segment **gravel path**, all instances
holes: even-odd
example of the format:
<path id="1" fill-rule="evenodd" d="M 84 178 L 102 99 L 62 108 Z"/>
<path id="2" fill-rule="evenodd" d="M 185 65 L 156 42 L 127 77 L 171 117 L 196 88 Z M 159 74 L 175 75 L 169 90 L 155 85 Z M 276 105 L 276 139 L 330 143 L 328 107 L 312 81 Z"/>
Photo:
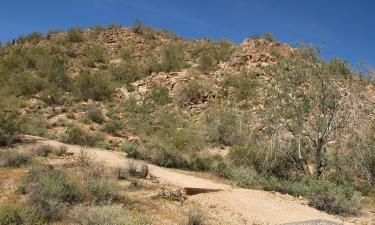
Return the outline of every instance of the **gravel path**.
<path id="1" fill-rule="evenodd" d="M 340 220 L 337 218 L 303 204 L 299 201 L 287 195 L 256 190 L 231 188 L 230 186 L 190 175 L 185 174 L 179 171 L 160 167 L 148 164 L 150 173 L 157 178 L 162 183 L 173 185 L 182 188 L 188 187 L 199 188 L 221 189 L 223 191 L 200 194 L 189 196 L 188 200 L 199 204 L 209 217 L 214 218 L 213 221 L 223 221 L 223 224 L 257 224 L 278 225 L 282 224 L 295 225 L 333 225 L 342 224 Z M 97 160 L 111 167 L 126 167 L 128 160 L 123 153 L 84 147 L 95 154 Z M 40 144 L 48 144 L 56 147 L 63 145 L 59 142 L 41 138 L 26 136 L 29 138 L 37 139 Z M 83 148 L 80 146 L 64 144 L 68 147 L 68 153 L 76 154 Z M 307 222 L 298 222 L 300 221 L 309 221 Z M 324 222 L 326 221 L 334 221 L 332 222 Z"/>

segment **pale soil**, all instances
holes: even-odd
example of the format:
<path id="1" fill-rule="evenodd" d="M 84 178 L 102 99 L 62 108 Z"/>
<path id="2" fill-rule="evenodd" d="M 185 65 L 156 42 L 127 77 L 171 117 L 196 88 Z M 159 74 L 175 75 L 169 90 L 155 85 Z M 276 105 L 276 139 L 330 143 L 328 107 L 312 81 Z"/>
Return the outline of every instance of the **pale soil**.
<path id="1" fill-rule="evenodd" d="M 312 220 L 325 220 L 347 224 L 355 224 L 349 222 L 347 217 L 344 223 L 342 218 L 341 218 L 324 213 L 308 206 L 302 201 L 287 195 L 262 191 L 237 188 L 233 188 L 229 185 L 216 182 L 203 178 L 195 177 L 192 172 L 188 174 L 178 170 L 163 168 L 153 165 L 148 164 L 150 173 L 152 176 L 156 177 L 161 184 L 173 185 L 179 188 L 191 187 L 196 188 L 223 189 L 218 192 L 207 193 L 188 196 L 187 202 L 194 204 L 198 204 L 206 214 L 206 218 L 209 224 L 267 224 L 272 225 L 298 222 Z M 110 167 L 126 167 L 129 161 L 123 153 L 84 147 L 87 150 L 96 154 L 96 159 Z M 37 139 L 39 144 L 48 144 L 57 147 L 63 145 L 62 143 L 55 141 L 28 136 L 28 138 Z M 63 144 L 68 146 L 68 153 L 77 154 L 82 148 L 81 146 Z M 371 224 L 371 222 L 365 222 L 364 224 Z M 351 218 L 350 221 L 355 221 Z"/>

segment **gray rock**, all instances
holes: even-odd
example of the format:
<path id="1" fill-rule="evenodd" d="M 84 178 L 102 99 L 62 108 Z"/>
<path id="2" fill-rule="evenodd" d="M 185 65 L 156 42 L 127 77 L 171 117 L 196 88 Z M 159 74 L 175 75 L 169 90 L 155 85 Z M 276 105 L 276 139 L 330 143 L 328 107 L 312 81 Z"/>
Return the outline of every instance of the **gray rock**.
<path id="1" fill-rule="evenodd" d="M 282 224 L 283 225 L 341 225 L 344 223 L 330 222 L 332 221 L 322 220 L 312 220 L 308 221 L 292 223 Z"/>

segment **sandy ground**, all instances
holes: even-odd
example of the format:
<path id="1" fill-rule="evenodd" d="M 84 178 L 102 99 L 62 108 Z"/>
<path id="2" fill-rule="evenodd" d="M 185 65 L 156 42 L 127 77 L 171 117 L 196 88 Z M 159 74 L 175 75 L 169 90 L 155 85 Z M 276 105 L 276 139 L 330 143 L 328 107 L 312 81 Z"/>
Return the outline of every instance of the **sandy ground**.
<path id="1" fill-rule="evenodd" d="M 206 179 L 197 177 L 171 169 L 162 168 L 157 166 L 148 164 L 151 175 L 157 177 L 160 183 L 163 183 L 181 188 L 190 187 L 199 188 L 222 189 L 220 192 L 205 193 L 189 196 L 187 201 L 198 203 L 208 215 L 208 220 L 221 221 L 225 224 L 267 224 L 272 225 L 298 222 L 312 220 L 326 220 L 343 224 L 352 224 L 347 222 L 343 223 L 341 219 L 317 210 L 306 205 L 303 202 L 289 196 L 263 191 L 237 188 L 233 188 L 228 185 L 219 183 Z M 129 161 L 123 153 L 84 147 L 87 150 L 96 154 L 96 159 L 110 167 L 126 167 Z M 56 147 L 63 145 L 61 142 L 38 138 L 38 142 L 42 144 L 48 144 Z M 81 146 L 71 145 L 66 145 L 69 153 L 77 154 L 82 148 Z M 27 137 L 31 139 L 36 137 Z"/>

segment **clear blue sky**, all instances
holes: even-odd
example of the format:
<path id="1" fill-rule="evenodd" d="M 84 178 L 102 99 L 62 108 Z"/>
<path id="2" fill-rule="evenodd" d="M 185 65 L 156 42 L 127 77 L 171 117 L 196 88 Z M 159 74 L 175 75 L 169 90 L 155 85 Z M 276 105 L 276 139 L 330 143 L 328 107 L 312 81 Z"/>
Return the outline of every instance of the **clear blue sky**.
<path id="1" fill-rule="evenodd" d="M 373 67 L 375 66 L 375 1 L 369 0 L 0 0 L 0 41 L 7 41 L 21 34 L 26 34 L 32 31 L 46 32 L 50 28 L 66 29 L 75 26 L 85 27 L 97 25 L 105 25 L 116 23 L 129 26 L 137 18 L 141 19 L 145 24 L 159 28 L 167 28 L 184 37 L 191 38 L 210 37 L 214 39 L 228 39 L 236 42 L 240 42 L 249 35 L 271 32 L 281 41 L 295 44 L 299 42 L 312 43 L 323 46 L 322 55 L 327 59 L 336 56 L 346 59 L 355 66 L 361 59 Z"/>

